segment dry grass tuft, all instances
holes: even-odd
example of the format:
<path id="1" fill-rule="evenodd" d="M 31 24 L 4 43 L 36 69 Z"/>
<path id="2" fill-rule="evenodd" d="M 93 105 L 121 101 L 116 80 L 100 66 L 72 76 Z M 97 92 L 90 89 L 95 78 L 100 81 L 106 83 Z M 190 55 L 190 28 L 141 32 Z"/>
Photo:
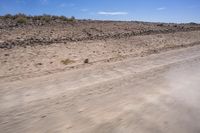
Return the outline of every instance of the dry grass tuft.
<path id="1" fill-rule="evenodd" d="M 65 60 L 61 60 L 61 63 L 65 65 L 71 64 L 76 62 L 74 60 L 66 59 Z"/>
<path id="2" fill-rule="evenodd" d="M 23 17 L 19 16 L 21 17 L 17 17 L 16 20 L 16 22 L 19 24 L 27 24 L 28 21 L 27 18 Z"/>

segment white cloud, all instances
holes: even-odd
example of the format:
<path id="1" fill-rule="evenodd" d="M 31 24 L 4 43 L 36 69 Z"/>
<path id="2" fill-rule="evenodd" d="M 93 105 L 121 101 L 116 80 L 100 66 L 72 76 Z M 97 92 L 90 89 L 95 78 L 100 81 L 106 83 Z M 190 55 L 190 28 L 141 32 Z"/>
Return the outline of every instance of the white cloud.
<path id="1" fill-rule="evenodd" d="M 156 9 L 159 11 L 163 10 L 167 10 L 166 9 L 165 7 L 160 7 Z"/>
<path id="2" fill-rule="evenodd" d="M 109 12 L 101 11 L 96 14 L 103 15 L 127 15 L 129 13 L 127 12 Z"/>

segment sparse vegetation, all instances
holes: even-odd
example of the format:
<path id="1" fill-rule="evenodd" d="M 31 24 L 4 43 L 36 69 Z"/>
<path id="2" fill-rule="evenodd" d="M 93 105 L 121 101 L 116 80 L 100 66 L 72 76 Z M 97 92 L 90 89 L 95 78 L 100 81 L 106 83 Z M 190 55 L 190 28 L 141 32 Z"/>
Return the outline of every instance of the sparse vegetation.
<path id="1" fill-rule="evenodd" d="M 128 38 L 133 36 L 144 35 L 158 34 L 165 33 L 172 33 L 182 31 L 193 31 L 200 30 L 200 26 L 197 22 L 198 25 L 186 23 L 179 24 L 177 23 L 162 23 L 164 22 L 157 23 L 133 21 L 129 22 L 117 21 L 112 21 L 90 20 L 77 20 L 73 17 L 46 15 L 46 14 L 38 16 L 30 16 L 23 14 L 18 14 L 14 15 L 8 14 L 4 16 L 0 16 L 0 30 L 4 31 L 8 30 L 9 32 L 3 33 L 0 42 L 0 49 L 4 48 L 6 49 L 10 49 L 17 46 L 23 47 L 30 46 L 32 47 L 38 45 L 48 45 L 56 43 L 61 43 L 66 44 L 69 42 L 77 42 L 85 40 L 102 40 L 113 39 Z M 18 29 L 18 32 L 14 32 L 14 29 Z M 12 35 L 14 38 L 7 37 Z M 81 62 L 84 63 L 84 58 Z M 162 25 L 164 27 L 158 27 Z"/>
<path id="2" fill-rule="evenodd" d="M 65 17 L 64 19 L 61 15 L 61 19 L 64 21 L 69 22 L 75 22 L 75 20 L 76 20 L 74 16 L 73 16 L 69 18 Z"/>
<path id="3" fill-rule="evenodd" d="M 28 17 L 28 16 L 22 13 L 19 13 L 13 16 L 14 17 L 24 17 L 24 18 Z"/>
<path id="4" fill-rule="evenodd" d="M 7 14 L 3 17 L 8 18 L 12 18 L 12 15 L 11 14 Z"/>
<path id="5" fill-rule="evenodd" d="M 48 23 L 50 22 L 51 18 L 51 16 L 49 15 L 44 14 L 44 15 L 40 17 L 40 20 L 44 21 Z"/>
<path id="6" fill-rule="evenodd" d="M 188 24 L 193 25 L 199 25 L 197 23 L 191 22 Z"/>
<path id="7" fill-rule="evenodd" d="M 165 25 L 163 23 L 159 23 L 159 24 L 156 25 L 159 26 L 161 27 Z"/>
<path id="8" fill-rule="evenodd" d="M 27 20 L 28 22 L 27 18 L 20 16 L 15 19 L 18 24 L 27 24 Z"/>
<path id="9" fill-rule="evenodd" d="M 65 65 L 71 64 L 75 62 L 74 60 L 66 59 L 65 60 L 61 60 L 61 63 Z"/>
<path id="10" fill-rule="evenodd" d="M 26 24 L 30 22 L 31 23 L 41 23 L 42 21 L 43 25 L 45 23 L 49 23 L 54 21 L 57 22 L 75 22 L 76 20 L 74 16 L 70 17 L 62 16 L 54 16 L 45 14 L 38 16 L 28 16 L 24 14 L 20 13 L 15 15 L 7 14 L 3 16 L 0 16 L 1 18 L 6 19 L 15 20 L 12 22 L 15 22 L 19 24 Z"/>
<path id="11" fill-rule="evenodd" d="M 68 18 L 64 16 L 60 16 L 60 18 L 62 21 L 66 21 L 67 19 Z"/>
<path id="12" fill-rule="evenodd" d="M 72 18 L 68 18 L 68 21 L 73 22 L 76 20 L 74 16 L 70 17 Z"/>

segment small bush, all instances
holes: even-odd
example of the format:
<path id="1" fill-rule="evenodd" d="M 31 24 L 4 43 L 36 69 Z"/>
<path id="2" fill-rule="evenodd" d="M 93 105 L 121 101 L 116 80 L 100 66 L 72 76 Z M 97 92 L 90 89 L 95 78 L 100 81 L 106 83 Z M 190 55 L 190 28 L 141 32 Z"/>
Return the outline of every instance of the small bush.
<path id="1" fill-rule="evenodd" d="M 165 25 L 161 23 L 156 25 L 159 26 L 161 27 Z"/>
<path id="2" fill-rule="evenodd" d="M 18 24 L 27 24 L 27 20 L 28 22 L 27 18 L 23 17 L 18 17 L 15 19 Z"/>
<path id="3" fill-rule="evenodd" d="M 27 18 L 27 16 L 26 15 L 22 13 L 17 13 L 19 14 L 13 15 L 14 20 L 15 19 L 20 18 Z"/>
<path id="4" fill-rule="evenodd" d="M 26 17 L 26 15 L 22 13 L 19 13 L 14 16 L 18 17 Z"/>
<path id="5" fill-rule="evenodd" d="M 68 18 L 69 17 L 63 16 L 54 16 L 45 14 L 37 16 L 26 16 L 28 15 L 21 13 L 19 13 L 15 15 L 7 14 L 3 16 L 0 16 L 1 17 L 8 19 L 16 20 L 17 23 L 21 24 L 25 24 L 29 21 L 33 21 L 31 20 L 38 21 L 48 23 L 51 21 L 60 21 L 71 22 L 75 22 L 76 20 L 77 19 L 73 16 Z"/>
<path id="6" fill-rule="evenodd" d="M 194 22 L 191 22 L 188 24 L 193 25 L 198 25 L 198 24 Z"/>
<path id="7" fill-rule="evenodd" d="M 43 15 L 42 17 L 41 15 L 41 20 L 47 22 L 47 23 L 50 22 L 51 18 L 51 16 L 49 15 Z"/>
<path id="8" fill-rule="evenodd" d="M 76 20 L 74 16 L 71 16 L 72 21 L 73 20 Z"/>
<path id="9" fill-rule="evenodd" d="M 65 65 L 67 65 L 75 62 L 75 61 L 68 59 L 64 59 L 66 60 L 62 60 L 61 63 Z"/>
<path id="10" fill-rule="evenodd" d="M 63 21 L 66 21 L 67 19 L 68 18 L 64 16 L 60 16 L 59 19 Z"/>
<path id="11" fill-rule="evenodd" d="M 72 18 L 67 18 L 66 21 L 69 22 L 75 22 L 76 20 L 74 16 L 70 17 Z"/>
<path id="12" fill-rule="evenodd" d="M 11 14 L 7 14 L 3 17 L 8 18 L 12 18 L 12 15 Z"/>

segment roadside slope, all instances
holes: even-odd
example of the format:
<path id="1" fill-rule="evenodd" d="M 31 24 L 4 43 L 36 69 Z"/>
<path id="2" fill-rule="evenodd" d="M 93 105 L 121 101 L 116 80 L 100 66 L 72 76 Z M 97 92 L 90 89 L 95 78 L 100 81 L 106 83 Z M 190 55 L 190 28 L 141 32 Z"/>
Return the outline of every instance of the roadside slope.
<path id="1" fill-rule="evenodd" d="M 118 61 L 127 58 L 146 56 L 156 53 L 167 51 L 169 50 L 185 48 L 193 46 L 200 44 L 200 31 L 192 31 L 190 32 L 182 32 L 166 34 L 149 35 L 141 36 L 136 36 L 127 38 L 119 39 L 113 39 L 94 41 L 85 41 L 69 43 L 57 43 L 47 46 L 41 46 L 22 48 L 24 47 L 18 47 L 8 50 L 0 49 L 0 77 L 1 81 L 6 81 L 17 80 L 30 77 L 29 78 L 68 70 L 72 70 L 86 67 L 87 66 L 98 64 Z M 89 63 L 84 63 L 85 58 L 89 60 Z"/>

